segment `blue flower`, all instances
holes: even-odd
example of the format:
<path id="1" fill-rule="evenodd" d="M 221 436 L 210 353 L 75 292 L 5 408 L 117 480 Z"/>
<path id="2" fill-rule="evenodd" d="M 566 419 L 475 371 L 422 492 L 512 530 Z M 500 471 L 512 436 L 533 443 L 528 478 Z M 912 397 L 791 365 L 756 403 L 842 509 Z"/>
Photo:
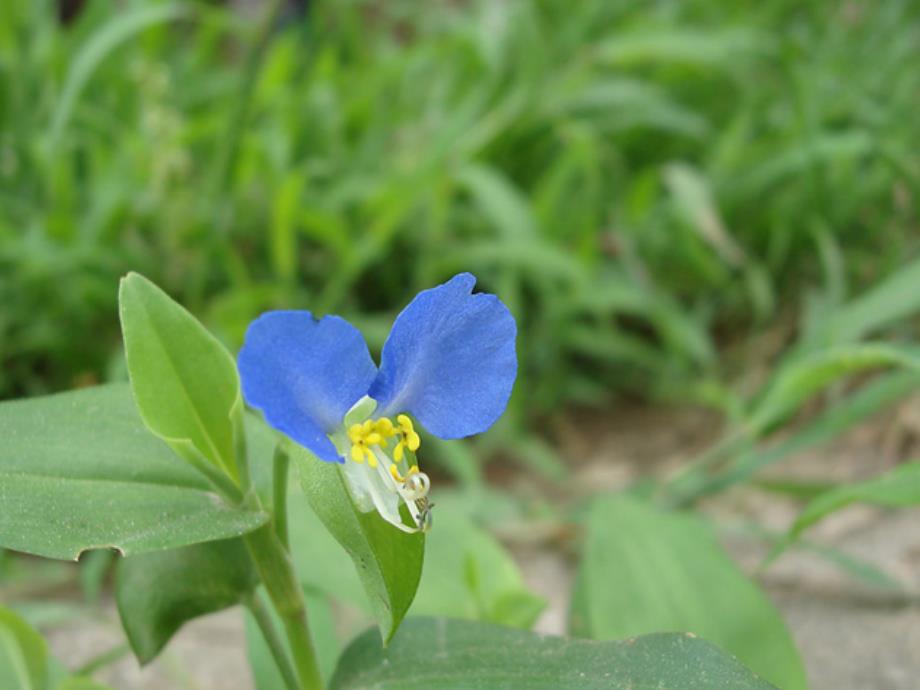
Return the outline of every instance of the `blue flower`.
<path id="1" fill-rule="evenodd" d="M 428 477 L 418 470 L 415 454 L 421 444 L 412 417 L 437 438 L 457 439 L 486 431 L 506 408 L 516 375 L 515 322 L 505 305 L 493 294 L 472 294 L 475 277 L 463 272 L 440 286 L 420 292 L 397 318 L 383 348 L 379 370 L 375 365 L 360 332 L 339 316 L 327 316 L 317 321 L 309 311 L 274 311 L 263 314 L 250 324 L 238 362 L 244 398 L 249 405 L 262 411 L 267 422 L 324 461 L 340 463 L 355 502 L 362 511 L 376 508 L 385 519 L 407 532 L 429 527 Z M 415 525 L 405 525 L 400 516 L 399 503 L 406 503 Z"/>

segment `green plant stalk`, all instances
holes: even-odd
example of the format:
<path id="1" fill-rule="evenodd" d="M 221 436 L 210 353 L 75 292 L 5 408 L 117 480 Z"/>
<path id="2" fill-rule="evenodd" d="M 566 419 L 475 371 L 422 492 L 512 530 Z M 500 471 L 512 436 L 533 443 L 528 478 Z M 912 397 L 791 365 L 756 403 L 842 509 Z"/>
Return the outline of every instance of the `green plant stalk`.
<path id="1" fill-rule="evenodd" d="M 242 537 L 275 609 L 283 623 L 289 642 L 300 690 L 324 690 L 324 685 L 320 673 L 307 619 L 305 601 L 289 555 L 279 539 L 273 526 L 269 524 Z"/>
<path id="2" fill-rule="evenodd" d="M 204 475 L 215 489 L 220 494 L 233 505 L 239 505 L 245 500 L 245 494 L 225 470 L 216 468 L 196 447 L 190 445 L 187 452 L 183 457 L 189 461 L 192 466 Z"/>
<path id="3" fill-rule="evenodd" d="M 287 501 L 289 468 L 290 461 L 289 456 L 280 441 L 276 447 L 273 460 L 273 511 L 275 531 L 279 540 L 287 551 L 290 551 L 288 528 Z"/>
<path id="4" fill-rule="evenodd" d="M 261 597 L 255 594 L 246 601 L 246 606 L 252 614 L 267 644 L 278 669 L 288 690 L 299 690 L 299 683 L 289 659 L 283 643 L 277 632 L 267 609 Z"/>
<path id="5" fill-rule="evenodd" d="M 287 486 L 289 457 L 282 444 L 277 443 L 273 461 L 273 521 L 243 538 L 261 580 L 276 611 L 283 622 L 294 664 L 296 680 L 295 690 L 324 690 L 308 622 L 303 592 L 289 553 L 287 530 Z M 241 412 L 235 425 L 236 457 L 242 487 L 248 501 L 261 509 L 261 501 L 251 485 L 251 477 Z M 259 611 L 259 603 L 250 606 L 283 676 L 286 670 L 287 658 L 263 609 Z"/>

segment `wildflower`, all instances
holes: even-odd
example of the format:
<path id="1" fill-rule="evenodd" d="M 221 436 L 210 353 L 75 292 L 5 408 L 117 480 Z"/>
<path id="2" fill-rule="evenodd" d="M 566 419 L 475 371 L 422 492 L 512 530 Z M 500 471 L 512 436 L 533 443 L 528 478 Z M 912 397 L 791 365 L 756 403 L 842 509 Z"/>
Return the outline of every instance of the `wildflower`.
<path id="1" fill-rule="evenodd" d="M 463 272 L 440 286 L 420 292 L 397 318 L 383 347 L 380 368 L 376 368 L 361 334 L 345 320 L 333 315 L 317 320 L 307 311 L 274 311 L 263 314 L 250 324 L 238 362 L 246 403 L 262 411 L 267 422 L 324 461 L 339 463 L 356 506 L 364 512 L 376 509 L 383 518 L 405 532 L 426 531 L 430 526 L 429 477 L 419 470 L 416 454 L 422 444 L 413 419 L 431 434 L 443 439 L 457 439 L 486 431 L 504 412 L 516 376 L 515 321 L 505 305 L 493 294 L 472 294 L 475 277 Z M 406 524 L 399 512 L 404 503 L 414 524 Z"/>

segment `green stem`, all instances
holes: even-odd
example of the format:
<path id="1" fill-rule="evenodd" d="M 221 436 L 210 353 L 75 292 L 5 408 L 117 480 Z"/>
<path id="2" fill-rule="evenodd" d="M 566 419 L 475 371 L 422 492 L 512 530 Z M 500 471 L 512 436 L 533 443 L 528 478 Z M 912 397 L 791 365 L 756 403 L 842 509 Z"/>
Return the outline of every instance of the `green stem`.
<path id="1" fill-rule="evenodd" d="M 284 646 L 284 642 L 279 636 L 271 618 L 269 611 L 261 597 L 254 595 L 245 603 L 256 621 L 266 642 L 288 690 L 299 690 L 300 686 Z"/>
<path id="2" fill-rule="evenodd" d="M 215 489 L 234 506 L 243 503 L 244 495 L 240 488 L 224 470 L 216 467 L 201 453 L 193 446 L 189 446 L 187 453 L 184 457 L 200 472 L 207 478 Z"/>
<path id="3" fill-rule="evenodd" d="M 244 540 L 267 592 L 284 625 L 290 646 L 300 690 L 323 690 L 323 685 L 307 620 L 303 592 L 297 579 L 288 553 L 271 525 L 267 525 L 244 536 Z"/>
<path id="4" fill-rule="evenodd" d="M 273 510 L 275 529 L 278 538 L 286 550 L 290 550 L 289 542 L 287 504 L 289 466 L 290 462 L 289 456 L 280 441 L 275 447 L 273 466 Z"/>

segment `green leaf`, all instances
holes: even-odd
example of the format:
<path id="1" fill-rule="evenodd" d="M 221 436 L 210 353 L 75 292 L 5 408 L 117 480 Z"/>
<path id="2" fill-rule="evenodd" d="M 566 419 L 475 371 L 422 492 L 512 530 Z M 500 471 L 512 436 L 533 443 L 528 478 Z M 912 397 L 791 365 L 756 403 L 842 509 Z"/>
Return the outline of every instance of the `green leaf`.
<path id="1" fill-rule="evenodd" d="M 892 508 L 907 507 L 920 505 L 920 462 L 912 462 L 901 466 L 892 471 L 867 481 L 836 487 L 822 494 L 810 502 L 795 522 L 789 532 L 789 539 L 795 539 L 806 529 L 830 514 L 857 502 Z"/>
<path id="2" fill-rule="evenodd" d="M 744 576 L 719 545 L 711 530 L 699 519 L 689 515 L 663 513 L 638 500 L 627 496 L 611 496 L 596 501 L 591 508 L 584 554 L 573 595 L 571 619 L 573 633 L 596 639 L 615 639 L 667 630 L 687 630 L 721 646 L 761 675 L 785 690 L 800 690 L 807 687 L 804 668 L 783 620 L 761 590 Z"/>
<path id="3" fill-rule="evenodd" d="M 894 371 L 878 376 L 859 389 L 834 402 L 830 407 L 772 446 L 743 452 L 732 466 L 725 471 L 716 475 L 694 476 L 693 480 L 699 483 L 688 482 L 684 499 L 689 502 L 707 494 L 715 493 L 744 482 L 763 469 L 780 461 L 794 453 L 826 443 L 869 416 L 901 399 L 920 386 L 920 374 Z"/>
<path id="4" fill-rule="evenodd" d="M 883 328 L 914 315 L 920 308 L 920 259 L 914 259 L 847 304 L 834 311 L 823 321 L 817 321 L 816 326 L 808 325 L 815 332 L 806 334 L 807 340 L 825 343 L 840 343 L 858 340 Z"/>
<path id="5" fill-rule="evenodd" d="M 337 465 L 320 461 L 302 447 L 292 445 L 291 456 L 299 471 L 301 484 L 311 506 L 320 520 L 351 557 L 369 601 L 371 610 L 386 641 L 392 637 L 406 613 L 415 595 L 421 575 L 426 537 L 422 533 L 409 534 L 402 532 L 384 520 L 374 511 L 363 513 L 356 508 Z M 323 563 L 316 563 L 313 567 L 322 568 Z"/>
<path id="6" fill-rule="evenodd" d="M 266 513 L 228 506 L 217 497 L 203 478 L 143 427 L 126 384 L 115 384 L 33 399 L 0 403 L 0 506 L 0 546 L 51 558 L 76 559 L 86 549 L 115 548 L 125 555 L 172 548 L 243 535 L 268 521 Z"/>
<path id="7" fill-rule="evenodd" d="M 713 645 L 688 634 L 657 634 L 619 642 L 602 642 L 552 637 L 483 623 L 411 617 L 385 650 L 375 630 L 364 633 L 344 651 L 330 685 L 331 690 L 552 690 L 569 689 L 594 690 L 777 690 Z"/>
<path id="8" fill-rule="evenodd" d="M 89 678 L 75 676 L 67 679 L 57 686 L 55 690 L 111 690 L 109 686 L 103 685 Z"/>
<path id="9" fill-rule="evenodd" d="M 120 316 L 132 389 L 142 418 L 149 429 L 168 443 L 183 457 L 195 464 L 201 456 L 231 476 L 236 477 L 234 421 L 242 411 L 239 378 L 233 357 L 191 314 L 150 281 L 136 273 L 129 273 L 121 282 L 119 293 Z"/>
<path id="10" fill-rule="evenodd" d="M 46 643 L 39 633 L 26 623 L 20 616 L 5 608 L 0 608 L 0 688 L 15 690 L 44 690 L 47 679 L 46 671 L 47 651 Z"/>
<path id="11" fill-rule="evenodd" d="M 701 171 L 688 164 L 675 162 L 665 166 L 663 172 L 664 180 L 674 200 L 677 211 L 685 221 L 728 265 L 736 268 L 744 264 L 746 259 L 743 249 L 737 244 L 725 226 L 709 182 Z"/>
<path id="12" fill-rule="evenodd" d="M 511 557 L 493 537 L 478 527 L 458 509 L 452 509 L 459 501 L 468 500 L 464 495 L 451 496 L 445 492 L 437 497 L 438 508 L 434 528 L 426 536 L 424 563 L 420 583 L 410 610 L 412 615 L 433 615 L 490 621 L 515 627 L 530 627 L 545 605 L 545 601 L 525 588 L 519 570 Z M 370 613 L 369 601 L 349 557 L 321 523 L 303 495 L 289 496 L 290 536 L 293 557 L 302 582 L 306 587 L 326 593 L 339 601 L 353 605 L 362 611 Z"/>
<path id="13" fill-rule="evenodd" d="M 290 495 L 288 499 L 289 531 L 292 558 L 299 577 L 305 588 L 325 593 L 370 615 L 371 611 L 370 603 L 352 560 L 339 543 L 320 521 L 302 491 Z M 367 622 L 362 621 L 359 629 L 363 629 Z M 315 567 L 320 562 L 323 567 Z"/>
<path id="14" fill-rule="evenodd" d="M 115 579 L 115 597 L 122 624 L 133 651 L 142 665 L 154 659 L 161 650 L 184 623 L 197 617 L 224 609 L 239 603 L 256 588 L 259 582 L 244 544 L 238 539 L 228 539 L 126 558 L 118 564 Z"/>
<path id="15" fill-rule="evenodd" d="M 868 370 L 884 367 L 900 367 L 920 372 L 920 351 L 915 346 L 881 343 L 866 343 L 833 347 L 806 357 L 794 359 L 779 371 L 750 415 L 750 424 L 755 434 L 760 434 L 786 419 L 812 396 L 834 382 L 850 375 Z"/>
<path id="16" fill-rule="evenodd" d="M 56 106 L 50 128 L 49 137 L 52 149 L 69 119 L 79 95 L 95 70 L 105 57 L 120 45 L 150 26 L 177 19 L 188 13 L 190 8 L 184 4 L 166 4 L 153 7 L 141 7 L 114 14 L 113 18 L 93 34 L 85 45 L 81 46 L 74 59 L 69 61 L 69 69 L 63 90 Z"/>
<path id="17" fill-rule="evenodd" d="M 456 618 L 488 621 L 514 627 L 529 628 L 545 606 L 545 601 L 526 589 L 518 569 L 512 558 L 493 537 L 456 511 L 440 510 L 436 517 L 436 524 L 426 538 L 426 556 L 420 585 L 411 609 L 412 615 L 435 615 Z"/>

